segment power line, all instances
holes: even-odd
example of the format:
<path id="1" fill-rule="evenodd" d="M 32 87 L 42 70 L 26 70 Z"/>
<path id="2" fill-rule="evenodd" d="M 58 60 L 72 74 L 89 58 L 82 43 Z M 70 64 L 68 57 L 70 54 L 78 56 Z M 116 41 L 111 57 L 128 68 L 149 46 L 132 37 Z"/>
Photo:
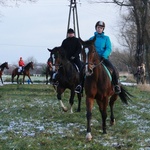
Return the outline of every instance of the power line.
<path id="1" fill-rule="evenodd" d="M 12 44 L 0 44 L 0 46 L 7 46 L 20 47 L 45 47 L 47 46 L 34 45 L 24 45 Z"/>

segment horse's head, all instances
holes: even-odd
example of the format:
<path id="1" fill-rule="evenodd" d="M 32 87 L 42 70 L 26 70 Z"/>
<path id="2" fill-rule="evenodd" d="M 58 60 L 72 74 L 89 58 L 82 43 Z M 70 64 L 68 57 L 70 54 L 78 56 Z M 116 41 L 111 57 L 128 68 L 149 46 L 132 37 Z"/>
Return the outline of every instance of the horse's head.
<path id="1" fill-rule="evenodd" d="M 5 62 L 4 65 L 5 68 L 8 69 L 9 69 L 8 62 Z"/>
<path id="2" fill-rule="evenodd" d="M 57 71 L 59 69 L 60 63 L 60 55 L 61 47 L 55 47 L 52 49 L 48 49 L 48 50 L 50 53 L 50 58 L 52 62 L 50 63 L 52 63 L 52 67 L 54 71 Z"/>
<path id="3" fill-rule="evenodd" d="M 81 44 L 82 44 L 83 48 L 82 46 L 82 53 L 83 61 L 85 64 L 85 70 L 86 76 L 89 76 L 93 74 L 93 69 L 94 69 L 97 62 L 99 62 L 98 55 L 95 49 L 94 43 L 96 38 L 94 36 L 93 40 L 91 40 L 83 41 L 81 38 L 79 39 Z"/>
<path id="4" fill-rule="evenodd" d="M 29 67 L 32 69 L 34 69 L 34 66 L 32 60 L 29 64 Z"/>

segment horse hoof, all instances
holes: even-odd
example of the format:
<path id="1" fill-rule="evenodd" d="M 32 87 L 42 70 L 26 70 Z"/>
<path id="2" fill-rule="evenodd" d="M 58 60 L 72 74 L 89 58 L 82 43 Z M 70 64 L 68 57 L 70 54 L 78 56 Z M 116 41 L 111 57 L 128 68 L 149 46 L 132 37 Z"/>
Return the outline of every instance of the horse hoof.
<path id="1" fill-rule="evenodd" d="M 110 121 L 110 125 L 113 126 L 111 125 L 115 125 L 115 119 L 112 121 Z"/>
<path id="2" fill-rule="evenodd" d="M 69 110 L 65 107 L 62 108 L 64 112 L 67 112 Z"/>
<path id="3" fill-rule="evenodd" d="M 92 137 L 91 133 L 87 133 L 86 138 L 87 141 L 91 141 Z"/>

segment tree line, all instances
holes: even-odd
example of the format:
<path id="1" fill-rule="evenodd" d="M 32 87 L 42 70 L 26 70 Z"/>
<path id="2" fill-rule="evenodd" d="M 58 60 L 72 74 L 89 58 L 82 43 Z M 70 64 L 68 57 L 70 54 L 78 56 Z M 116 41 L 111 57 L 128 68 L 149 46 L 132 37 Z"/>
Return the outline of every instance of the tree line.
<path id="1" fill-rule="evenodd" d="M 122 13 L 122 23 L 120 29 L 120 35 L 119 35 L 122 40 L 121 44 L 124 48 L 124 52 L 122 53 L 126 54 L 122 57 L 116 57 L 119 55 L 120 56 L 121 53 L 117 50 L 112 54 L 117 56 L 114 56 L 118 59 L 127 66 L 134 72 L 134 68 L 144 63 L 146 67 L 146 73 L 148 81 L 149 84 L 150 82 L 150 1 L 148 0 L 125 0 L 127 1 L 121 0 L 100 0 L 94 1 L 96 0 L 90 0 L 90 2 L 99 3 L 111 3 L 120 7 L 120 11 L 121 10 L 125 7 L 128 11 L 128 13 Z"/>

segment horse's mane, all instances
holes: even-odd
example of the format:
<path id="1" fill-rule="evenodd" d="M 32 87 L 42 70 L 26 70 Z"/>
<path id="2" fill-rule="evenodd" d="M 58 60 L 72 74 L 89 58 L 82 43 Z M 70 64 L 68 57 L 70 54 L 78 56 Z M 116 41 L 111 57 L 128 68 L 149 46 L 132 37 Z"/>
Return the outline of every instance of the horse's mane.
<path id="1" fill-rule="evenodd" d="M 24 68 L 28 68 L 31 64 L 32 63 L 34 63 L 32 61 L 30 62 L 26 65 L 25 66 Z"/>
<path id="2" fill-rule="evenodd" d="M 1 69 L 4 65 L 8 63 L 9 62 L 4 62 L 4 63 L 0 65 L 0 67 Z"/>
<path id="3" fill-rule="evenodd" d="M 95 53 L 95 60 L 102 60 L 102 59 L 98 54 L 95 47 L 94 43 L 96 39 L 95 35 L 94 38 L 89 40 L 83 41 L 84 40 L 80 39 L 82 45 L 84 45 L 84 47 L 92 47 L 92 48 Z"/>

